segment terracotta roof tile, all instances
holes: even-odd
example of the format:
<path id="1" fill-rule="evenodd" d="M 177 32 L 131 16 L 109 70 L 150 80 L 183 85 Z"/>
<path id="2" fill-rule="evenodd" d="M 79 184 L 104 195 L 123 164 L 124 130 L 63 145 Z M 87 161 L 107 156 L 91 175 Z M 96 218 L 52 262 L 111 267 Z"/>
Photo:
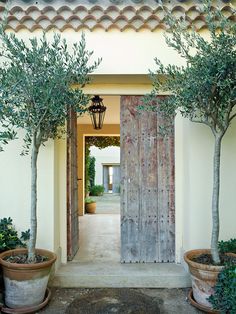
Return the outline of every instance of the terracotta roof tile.
<path id="1" fill-rule="evenodd" d="M 136 0 L 120 1 L 120 3 L 131 3 L 127 6 L 110 4 L 116 0 L 105 0 L 101 1 L 89 0 L 84 0 L 80 1 L 74 0 L 66 0 L 62 1 L 52 0 L 14 0 L 9 10 L 8 27 L 16 32 L 24 28 L 32 32 L 37 29 L 49 30 L 55 28 L 61 31 L 70 28 L 76 31 L 84 28 L 92 31 L 98 27 L 107 31 L 113 28 L 123 31 L 128 28 L 138 31 L 145 28 L 153 31 L 159 28 L 166 28 L 163 21 L 164 15 L 163 8 L 158 4 L 158 0 L 146 0 L 140 1 Z M 195 26 L 198 30 L 205 27 L 205 20 L 201 13 L 198 5 L 196 2 L 180 0 L 168 1 L 164 0 L 165 8 L 171 9 L 172 13 L 177 16 L 185 15 L 189 23 Z M 233 5 L 229 5 L 227 0 L 217 1 L 221 6 L 222 12 L 230 19 L 235 19 L 235 0 L 232 1 Z M 4 10 L 5 3 L 0 2 L 0 13 Z M 77 2 L 91 4 L 89 5 L 73 5 L 79 3 Z M 143 5 L 134 5 L 135 1 L 140 4 L 143 3 Z M 102 3 L 102 5 L 94 4 L 95 3 Z"/>

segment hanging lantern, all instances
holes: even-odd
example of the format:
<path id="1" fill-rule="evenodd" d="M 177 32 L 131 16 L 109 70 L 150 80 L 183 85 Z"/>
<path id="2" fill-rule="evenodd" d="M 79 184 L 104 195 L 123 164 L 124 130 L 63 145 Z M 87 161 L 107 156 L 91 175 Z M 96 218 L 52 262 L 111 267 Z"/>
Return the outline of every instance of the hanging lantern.
<path id="1" fill-rule="evenodd" d="M 101 98 L 97 95 L 95 95 L 92 99 L 92 103 L 89 108 L 88 108 L 91 119 L 93 126 L 93 128 L 97 130 L 102 129 L 104 119 L 105 115 L 106 108 L 103 104 L 103 99 Z"/>

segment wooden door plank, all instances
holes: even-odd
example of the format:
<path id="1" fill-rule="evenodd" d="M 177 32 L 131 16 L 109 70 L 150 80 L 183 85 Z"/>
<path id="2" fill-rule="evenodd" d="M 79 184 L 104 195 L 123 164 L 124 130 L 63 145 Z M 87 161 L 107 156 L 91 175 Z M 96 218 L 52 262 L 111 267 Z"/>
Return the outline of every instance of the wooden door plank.
<path id="1" fill-rule="evenodd" d="M 121 260 L 124 262 L 173 262 L 175 257 L 175 223 L 174 218 L 175 214 L 174 193 L 174 123 L 173 120 L 167 134 L 160 131 L 171 122 L 162 119 L 157 113 L 145 112 L 139 112 L 136 107 L 141 104 L 141 96 L 122 96 L 121 99 Z"/>
<path id="2" fill-rule="evenodd" d="M 71 110 L 69 116 L 67 124 L 67 135 L 68 133 L 67 140 L 67 256 L 68 260 L 72 260 L 78 250 L 79 237 L 78 218 L 78 193 L 77 170 L 77 113 Z"/>
<path id="3" fill-rule="evenodd" d="M 139 154 L 138 135 L 139 123 L 138 119 L 131 119 L 131 117 L 136 115 L 135 108 L 136 104 L 130 101 L 130 96 L 122 96 L 121 107 L 121 151 L 122 151 L 121 158 L 122 175 L 121 178 L 122 209 L 121 218 L 121 243 L 123 244 L 121 252 L 121 260 L 124 262 L 139 262 L 140 254 L 140 242 L 138 230 L 139 230 L 140 192 L 140 187 L 137 155 Z M 133 126 L 127 130 L 126 125 L 130 124 L 132 120 Z"/>

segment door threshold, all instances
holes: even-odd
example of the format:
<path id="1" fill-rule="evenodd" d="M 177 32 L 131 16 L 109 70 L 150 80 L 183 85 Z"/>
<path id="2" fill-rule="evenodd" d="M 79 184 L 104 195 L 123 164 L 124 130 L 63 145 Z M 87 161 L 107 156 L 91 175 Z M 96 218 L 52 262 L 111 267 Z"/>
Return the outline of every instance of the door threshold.
<path id="1" fill-rule="evenodd" d="M 110 288 L 108 287 L 119 288 L 123 287 L 132 288 L 185 288 L 191 286 L 190 275 L 185 270 L 183 266 L 179 264 L 171 263 L 122 264 L 118 262 L 105 261 L 101 262 L 84 262 L 82 263 L 70 262 L 65 265 L 61 265 L 55 275 L 52 285 L 56 287 L 73 288 Z"/>

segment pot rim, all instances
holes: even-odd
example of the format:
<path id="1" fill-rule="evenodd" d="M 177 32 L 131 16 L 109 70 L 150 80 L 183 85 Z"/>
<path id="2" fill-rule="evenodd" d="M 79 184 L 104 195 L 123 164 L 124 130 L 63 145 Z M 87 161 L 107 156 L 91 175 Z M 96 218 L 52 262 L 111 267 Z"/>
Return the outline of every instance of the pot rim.
<path id="1" fill-rule="evenodd" d="M 197 250 L 192 250 L 185 252 L 184 257 L 185 262 L 190 266 L 196 268 L 204 270 L 209 269 L 212 271 L 217 272 L 221 271 L 225 266 L 223 265 L 218 265 L 220 266 L 214 265 L 209 265 L 195 262 L 191 260 L 191 257 L 197 256 L 203 254 L 211 254 L 211 250 L 209 249 L 195 249 Z M 232 253 L 225 253 L 228 255 L 236 257 L 236 254 Z"/>
<path id="2" fill-rule="evenodd" d="M 39 263 L 31 264 L 26 264 L 12 263 L 5 260 L 4 261 L 4 257 L 12 255 L 15 255 L 28 252 L 28 250 L 23 248 L 18 249 L 8 250 L 0 254 L 0 265 L 9 269 L 30 269 L 34 270 L 39 269 L 46 268 L 50 266 L 55 262 L 57 258 L 56 254 L 48 250 L 40 249 L 36 249 L 36 253 L 38 254 L 48 256 L 49 260 Z"/>

